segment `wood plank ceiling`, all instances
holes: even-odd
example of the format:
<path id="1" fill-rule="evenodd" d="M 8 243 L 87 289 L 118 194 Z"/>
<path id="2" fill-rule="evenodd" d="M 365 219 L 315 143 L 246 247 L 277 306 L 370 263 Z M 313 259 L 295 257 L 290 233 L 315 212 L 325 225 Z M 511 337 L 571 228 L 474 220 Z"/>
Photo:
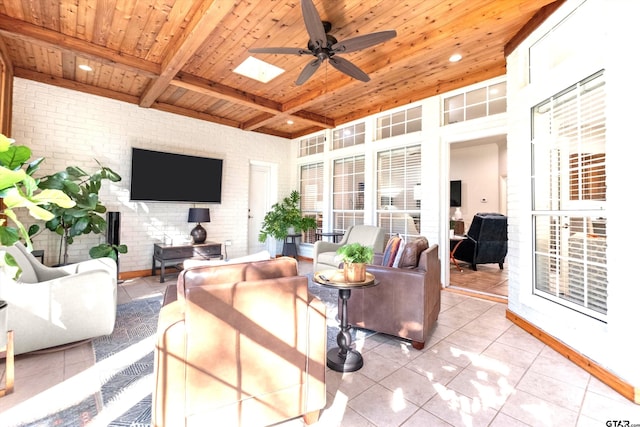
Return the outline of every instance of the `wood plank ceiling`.
<path id="1" fill-rule="evenodd" d="M 284 69 L 284 73 L 265 84 L 234 73 L 234 69 L 248 57 L 250 48 L 287 46 L 306 48 L 308 40 L 299 0 L 28 0 L 0 0 L 0 46 L 6 53 L 16 76 L 119 100 L 234 127 L 289 138 L 298 137 L 497 76 L 505 74 L 505 54 L 565 0 L 406 0 L 402 1 L 313 0 L 321 18 L 332 23 L 331 33 L 338 41 L 373 32 L 394 29 L 398 36 L 384 43 L 342 56 L 355 64 L 372 78 L 367 84 L 353 79 L 324 64 L 305 84 L 296 87 L 295 80 L 312 56 L 257 54 L 253 56 Z M 453 52 L 461 54 L 463 59 L 455 64 L 448 61 Z M 79 65 L 89 65 L 93 71 L 83 71 Z"/>

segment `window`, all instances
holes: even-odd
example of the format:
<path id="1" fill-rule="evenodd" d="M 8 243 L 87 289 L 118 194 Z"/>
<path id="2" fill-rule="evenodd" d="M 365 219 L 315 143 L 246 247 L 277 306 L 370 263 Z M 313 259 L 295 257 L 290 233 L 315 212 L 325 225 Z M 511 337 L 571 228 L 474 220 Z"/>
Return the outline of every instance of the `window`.
<path id="1" fill-rule="evenodd" d="M 324 151 L 324 146 L 325 138 L 324 134 L 320 134 L 312 137 L 301 139 L 299 143 L 299 152 L 298 157 L 304 157 L 310 155 L 321 153 Z"/>
<path id="2" fill-rule="evenodd" d="M 362 155 L 334 160 L 333 191 L 333 231 L 344 231 L 350 226 L 364 223 L 364 195 L 365 183 L 364 179 L 365 157 Z"/>
<path id="3" fill-rule="evenodd" d="M 406 134 L 419 131 L 421 130 L 422 120 L 422 107 L 420 106 L 415 107 L 390 114 L 381 116 L 377 119 L 376 126 L 376 130 L 377 140 Z"/>
<path id="4" fill-rule="evenodd" d="M 506 112 L 506 82 L 502 82 L 470 91 L 444 99 L 443 112 L 444 110 L 443 124 L 446 125 L 487 116 Z"/>
<path id="5" fill-rule="evenodd" d="M 421 187 L 420 183 L 421 169 L 421 146 L 417 146 L 406 147 L 379 152 L 377 158 L 377 207 L 378 225 L 384 229 L 386 234 L 385 243 L 391 235 L 399 234 L 409 239 L 420 234 L 420 209 Z"/>
<path id="6" fill-rule="evenodd" d="M 333 130 L 333 150 L 338 149 L 365 143 L 365 125 L 363 122 L 357 124 Z"/>
<path id="7" fill-rule="evenodd" d="M 305 217 L 311 217 L 316 220 L 318 229 L 322 229 L 323 181 L 323 163 L 304 165 L 300 167 L 300 193 L 301 199 L 300 204 L 302 212 Z M 316 240 L 316 230 L 309 230 L 302 235 L 301 243 L 314 243 Z"/>
<path id="8" fill-rule="evenodd" d="M 599 72 L 546 100 L 533 108 L 532 168 L 535 275 L 534 282 L 534 293 L 601 320 L 606 320 L 607 308 L 607 273 L 606 250 L 607 245 L 606 218 L 606 139 L 604 73 Z"/>

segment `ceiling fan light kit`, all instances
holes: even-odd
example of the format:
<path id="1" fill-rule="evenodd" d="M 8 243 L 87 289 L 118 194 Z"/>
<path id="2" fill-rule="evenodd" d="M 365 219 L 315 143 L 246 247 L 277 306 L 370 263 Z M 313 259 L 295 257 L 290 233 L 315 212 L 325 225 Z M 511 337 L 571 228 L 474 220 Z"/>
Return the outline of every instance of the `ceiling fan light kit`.
<path id="1" fill-rule="evenodd" d="M 316 8 L 311 0 L 301 0 L 302 13 L 309 39 L 307 49 L 290 47 L 256 48 L 248 49 L 252 53 L 282 54 L 309 55 L 316 57 L 305 66 L 296 81 L 296 85 L 302 85 L 310 78 L 325 60 L 339 71 L 355 79 L 365 82 L 370 80 L 369 76 L 353 63 L 337 55 L 341 53 L 348 53 L 367 48 L 386 41 L 398 35 L 395 30 L 388 30 L 354 37 L 340 42 L 334 37 L 328 33 L 331 29 L 331 22 L 322 21 Z"/>

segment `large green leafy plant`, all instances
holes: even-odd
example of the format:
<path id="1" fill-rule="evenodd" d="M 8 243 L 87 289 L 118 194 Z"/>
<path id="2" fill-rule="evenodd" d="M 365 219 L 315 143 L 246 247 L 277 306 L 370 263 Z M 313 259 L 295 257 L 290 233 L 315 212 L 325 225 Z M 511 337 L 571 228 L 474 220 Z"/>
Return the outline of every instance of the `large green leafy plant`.
<path id="1" fill-rule="evenodd" d="M 316 222 L 314 218 L 304 216 L 299 206 L 300 198 L 300 193 L 294 189 L 290 195 L 286 197 L 280 202 L 273 205 L 271 210 L 265 216 L 259 236 L 259 242 L 265 242 L 268 236 L 271 236 L 277 240 L 284 240 L 290 233 L 290 228 L 297 232 L 305 232 L 317 226 Z"/>
<path id="2" fill-rule="evenodd" d="M 68 167 L 63 171 L 42 178 L 38 186 L 42 189 L 53 189 L 61 191 L 75 202 L 75 206 L 68 207 L 51 204 L 45 206 L 54 216 L 45 223 L 46 228 L 60 235 L 61 240 L 59 255 L 59 263 L 66 264 L 68 260 L 68 246 L 74 242 L 74 238 L 81 235 L 90 233 L 101 234 L 105 232 L 107 224 L 102 215 L 106 212 L 106 207 L 99 201 L 99 193 L 104 179 L 113 182 L 119 182 L 122 178 L 115 172 L 96 161 L 100 168 L 91 174 L 76 166 Z M 117 253 L 127 253 L 127 245 L 113 245 L 104 243 L 90 249 L 90 256 L 97 258 L 103 256 L 108 256 L 117 260 Z"/>
<path id="3" fill-rule="evenodd" d="M 28 231 L 17 216 L 15 210 L 19 208 L 26 208 L 31 216 L 36 219 L 46 221 L 53 218 L 53 214 L 42 206 L 56 206 L 66 208 L 72 208 L 76 203 L 60 190 L 52 189 L 38 189 L 38 180 L 32 177 L 44 159 L 39 158 L 27 163 L 31 156 L 31 150 L 25 146 L 15 145 L 13 140 L 0 133 L 0 198 L 4 199 L 1 212 L 4 216 L 0 218 L 0 244 L 4 246 L 10 246 L 22 238 L 28 247 L 32 247 L 30 238 L 37 230 L 37 226 L 32 226 Z"/>

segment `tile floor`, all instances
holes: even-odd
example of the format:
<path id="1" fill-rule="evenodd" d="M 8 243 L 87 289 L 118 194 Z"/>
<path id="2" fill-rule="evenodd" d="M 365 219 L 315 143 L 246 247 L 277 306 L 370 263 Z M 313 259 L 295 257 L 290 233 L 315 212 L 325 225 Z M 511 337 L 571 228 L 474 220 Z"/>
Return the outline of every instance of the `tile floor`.
<path id="1" fill-rule="evenodd" d="M 438 323 L 425 349 L 419 352 L 403 341 L 379 335 L 355 343 L 364 356 L 365 366 L 357 372 L 345 374 L 327 370 L 327 405 L 321 414 L 318 426 L 377 426 L 381 427 L 448 426 L 605 426 L 607 420 L 629 420 L 631 424 L 640 423 L 640 406 L 632 403 L 513 324 L 505 318 L 506 305 L 444 291 L 442 295 L 442 308 Z M 89 343 L 68 350 L 45 354 L 18 356 L 16 363 L 16 392 L 0 399 L 0 421 L 3 411 L 18 404 L 46 396 L 48 390 L 60 382 L 71 381 L 93 364 L 93 354 Z M 175 281 L 175 274 L 161 285 L 157 277 L 140 278 L 122 283 L 117 298 L 122 302 L 163 291 L 165 285 Z M 280 424 L 287 427 L 304 425 L 300 418 Z M 309 271 L 309 264 L 301 261 L 301 272 Z M 4 375 L 4 363 L 0 363 L 0 375 Z"/>
<path id="2" fill-rule="evenodd" d="M 454 263 L 450 263 L 450 285 L 459 288 L 481 293 L 506 297 L 508 296 L 508 264 L 505 263 L 501 271 L 497 264 L 481 264 L 477 265 L 477 271 L 472 270 L 469 264 L 459 261 L 458 262 L 459 269 Z"/>

